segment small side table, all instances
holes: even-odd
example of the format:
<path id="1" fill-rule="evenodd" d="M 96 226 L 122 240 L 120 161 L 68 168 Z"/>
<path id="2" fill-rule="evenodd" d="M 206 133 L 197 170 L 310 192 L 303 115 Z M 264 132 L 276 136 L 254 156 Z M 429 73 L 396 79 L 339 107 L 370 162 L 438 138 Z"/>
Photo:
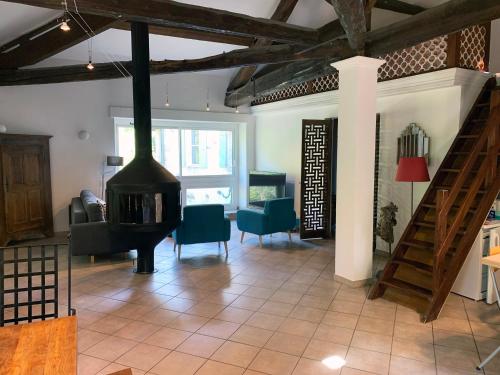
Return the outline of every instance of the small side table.
<path id="1" fill-rule="evenodd" d="M 481 263 L 484 265 L 488 266 L 492 282 L 493 282 L 493 288 L 495 292 L 497 299 L 497 304 L 500 309 L 500 296 L 496 279 L 495 272 L 498 269 L 500 269 L 500 247 L 495 247 L 489 250 L 491 255 L 486 257 L 482 258 Z M 477 367 L 478 370 L 482 370 L 486 364 L 490 362 L 492 358 L 496 356 L 500 351 L 500 346 L 499 346 Z"/>

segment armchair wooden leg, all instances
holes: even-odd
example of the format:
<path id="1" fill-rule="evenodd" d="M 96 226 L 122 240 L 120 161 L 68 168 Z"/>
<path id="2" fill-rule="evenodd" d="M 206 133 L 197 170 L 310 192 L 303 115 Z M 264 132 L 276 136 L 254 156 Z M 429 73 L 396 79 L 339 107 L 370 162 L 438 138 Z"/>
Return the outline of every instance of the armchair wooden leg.
<path id="1" fill-rule="evenodd" d="M 262 235 L 259 235 L 259 245 L 261 249 L 263 247 L 262 240 Z"/>
<path id="2" fill-rule="evenodd" d="M 173 251 L 175 254 L 176 251 L 177 243 L 174 243 Z"/>
<path id="3" fill-rule="evenodd" d="M 95 256 L 94 255 L 90 255 L 90 262 L 91 264 L 95 264 Z"/>
<path id="4" fill-rule="evenodd" d="M 289 241 L 291 244 L 292 241 L 292 237 L 291 232 L 289 229 L 288 234 Z"/>
<path id="5" fill-rule="evenodd" d="M 224 246 L 226 255 L 226 259 L 228 256 L 228 248 L 227 241 L 224 241 Z"/>
<path id="6" fill-rule="evenodd" d="M 244 238 L 245 232 L 241 232 L 241 238 L 240 243 L 242 243 Z"/>
<path id="7" fill-rule="evenodd" d="M 181 246 L 183 245 L 179 244 L 178 247 L 178 259 L 180 262 L 181 250 Z"/>
<path id="8" fill-rule="evenodd" d="M 218 248 L 220 249 L 221 242 L 219 240 L 218 243 Z"/>

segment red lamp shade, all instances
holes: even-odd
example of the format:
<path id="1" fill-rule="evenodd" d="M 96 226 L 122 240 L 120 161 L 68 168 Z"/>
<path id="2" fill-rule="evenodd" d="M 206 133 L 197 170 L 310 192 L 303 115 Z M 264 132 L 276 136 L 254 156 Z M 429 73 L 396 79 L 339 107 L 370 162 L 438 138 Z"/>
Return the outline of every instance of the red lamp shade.
<path id="1" fill-rule="evenodd" d="M 396 181 L 407 182 L 424 182 L 430 180 L 426 161 L 424 157 L 402 157 L 399 161 L 397 172 L 395 179 Z"/>

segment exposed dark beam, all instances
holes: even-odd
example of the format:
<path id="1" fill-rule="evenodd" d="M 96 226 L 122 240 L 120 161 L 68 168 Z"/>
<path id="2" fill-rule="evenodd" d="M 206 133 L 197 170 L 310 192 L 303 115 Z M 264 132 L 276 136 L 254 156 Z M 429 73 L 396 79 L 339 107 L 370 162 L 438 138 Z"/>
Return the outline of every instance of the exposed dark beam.
<path id="1" fill-rule="evenodd" d="M 429 9 L 407 19 L 373 31 L 367 32 L 365 50 L 368 56 L 378 56 L 418 44 L 442 35 L 446 35 L 474 25 L 489 22 L 500 17 L 500 0 L 484 0 L 479 2 L 475 0 L 451 0 L 442 5 Z M 229 94 L 225 102 L 236 104 L 247 103 L 256 97 L 268 94 L 285 88 L 293 84 L 304 82 L 324 74 L 325 67 L 319 66 L 317 62 L 304 62 L 300 64 L 296 63 L 288 64 L 276 71 L 269 72 L 254 79 L 251 89 L 246 86 Z M 327 59 L 324 63 L 327 69 L 331 59 Z"/>
<path id="2" fill-rule="evenodd" d="M 225 34 L 250 37 L 266 38 L 285 43 L 306 45 L 315 44 L 318 39 L 318 32 L 313 29 L 288 24 L 267 19 L 252 17 L 247 15 L 216 9 L 187 4 L 169 0 L 78 0 L 78 10 L 83 13 L 94 14 L 109 17 L 115 17 L 130 21 L 144 22 L 149 24 Z M 61 8 L 60 0 L 7 0 L 11 2 L 41 7 L 57 9 Z M 75 11 L 75 4 L 72 0 L 67 2 L 70 11 Z"/>
<path id="3" fill-rule="evenodd" d="M 414 15 L 426 10 L 426 8 L 416 5 L 397 0 L 377 0 L 375 7 L 377 8 L 391 11 L 410 15 Z"/>
<path id="4" fill-rule="evenodd" d="M 353 53 L 346 41 L 340 40 L 331 45 L 313 49 L 304 54 L 300 46 L 278 45 L 241 49 L 201 59 L 150 62 L 150 74 L 162 74 L 231 68 L 259 64 L 271 64 L 294 61 L 303 61 L 348 56 Z M 94 64 L 94 69 L 90 71 L 86 69 L 86 65 L 79 65 L 31 69 L 0 70 L 0 86 L 6 86 L 40 84 L 70 82 L 122 78 L 121 74 L 112 63 Z M 121 62 L 130 73 L 132 67 L 132 62 Z"/>
<path id="5" fill-rule="evenodd" d="M 180 28 L 151 25 L 150 24 L 149 29 L 150 34 L 197 40 L 234 45 L 245 46 L 252 46 L 255 38 L 230 35 L 224 35 L 224 34 L 201 31 Z M 113 28 L 124 30 L 130 30 L 130 23 L 121 21 L 113 25 Z"/>
<path id="6" fill-rule="evenodd" d="M 351 48 L 356 51 L 362 51 L 364 44 L 364 35 L 366 32 L 365 5 L 364 0 L 352 0 L 348 1 L 342 0 L 329 0 L 333 6 L 343 28 L 349 41 Z"/>
<path id="7" fill-rule="evenodd" d="M 243 85 L 247 83 L 251 78 L 255 72 L 258 66 L 249 66 L 242 68 L 234 75 L 228 86 L 227 90 L 230 91 Z M 279 4 L 275 11 L 271 17 L 272 20 L 286 22 L 293 10 L 298 0 L 280 0 Z M 253 44 L 254 47 L 261 47 L 265 46 L 272 45 L 272 40 L 266 39 L 260 39 L 256 40 Z"/>
<path id="8" fill-rule="evenodd" d="M 32 65 L 56 54 L 81 42 L 88 39 L 88 35 L 71 19 L 67 22 L 71 26 L 71 31 L 63 32 L 59 29 L 60 19 L 55 19 L 50 21 L 46 24 L 31 31 L 0 47 L 0 68 L 14 68 Z M 96 34 L 106 30 L 112 26 L 116 21 L 116 19 L 93 15 L 85 15 L 85 20 Z"/>

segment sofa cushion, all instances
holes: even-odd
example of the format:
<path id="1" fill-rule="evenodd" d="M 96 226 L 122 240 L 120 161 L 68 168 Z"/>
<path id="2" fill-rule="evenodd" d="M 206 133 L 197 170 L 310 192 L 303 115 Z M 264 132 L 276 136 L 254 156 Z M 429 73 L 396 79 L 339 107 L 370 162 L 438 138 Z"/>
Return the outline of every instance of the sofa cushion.
<path id="1" fill-rule="evenodd" d="M 80 198 L 87 214 L 88 220 L 90 222 L 100 222 L 105 221 L 105 202 L 100 199 L 96 196 L 91 191 L 87 190 L 82 190 L 80 194 Z"/>

